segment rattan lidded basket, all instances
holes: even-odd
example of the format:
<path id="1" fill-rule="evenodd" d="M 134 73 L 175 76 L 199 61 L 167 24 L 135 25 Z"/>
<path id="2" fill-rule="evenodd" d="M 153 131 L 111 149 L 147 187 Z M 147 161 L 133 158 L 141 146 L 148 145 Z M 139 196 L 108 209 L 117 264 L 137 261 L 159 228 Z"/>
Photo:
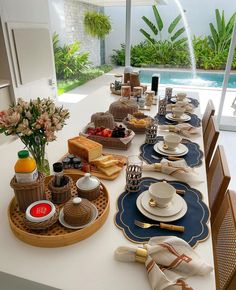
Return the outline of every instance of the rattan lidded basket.
<path id="1" fill-rule="evenodd" d="M 30 183 L 17 183 L 15 175 L 12 179 L 9 185 L 13 188 L 15 195 L 19 208 L 20 211 L 25 212 L 28 206 L 34 202 L 40 200 L 44 200 L 46 199 L 45 190 L 45 186 L 44 182 L 45 178 L 45 174 L 39 173 L 38 179 L 34 182 Z"/>
<path id="2" fill-rule="evenodd" d="M 109 111 L 113 116 L 115 121 L 118 121 L 122 122 L 124 118 L 125 118 L 129 115 L 127 114 L 132 114 L 136 112 L 138 112 L 138 103 L 133 100 L 122 98 L 121 99 L 110 104 Z"/>
<path id="3" fill-rule="evenodd" d="M 72 226 L 82 226 L 86 224 L 91 218 L 92 214 L 91 204 L 88 200 L 79 198 L 80 197 L 75 197 L 66 203 L 63 209 L 64 213 L 64 218 L 65 222 Z"/>
<path id="4" fill-rule="evenodd" d="M 73 181 L 68 175 L 64 175 L 65 185 L 60 187 L 58 187 L 54 186 L 54 177 L 51 178 L 48 184 L 48 188 L 51 192 L 51 201 L 56 204 L 59 204 L 67 202 L 71 197 L 71 189 Z"/>

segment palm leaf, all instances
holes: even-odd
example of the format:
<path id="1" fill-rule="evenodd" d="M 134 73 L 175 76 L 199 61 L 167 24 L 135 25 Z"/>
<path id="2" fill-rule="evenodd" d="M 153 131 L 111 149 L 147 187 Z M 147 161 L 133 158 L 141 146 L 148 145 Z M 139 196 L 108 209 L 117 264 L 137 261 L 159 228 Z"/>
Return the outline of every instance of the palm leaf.
<path id="1" fill-rule="evenodd" d="M 212 37 L 210 36 L 208 36 L 208 39 L 210 47 L 214 50 L 216 49 L 216 46 L 214 41 Z"/>
<path id="2" fill-rule="evenodd" d="M 226 29 L 225 22 L 224 10 L 223 9 L 222 16 L 222 35 L 225 34 Z"/>
<path id="3" fill-rule="evenodd" d="M 231 31 L 233 30 L 234 22 L 235 22 L 236 12 L 231 16 L 231 17 L 226 26 L 226 29 L 225 29 L 227 33 L 231 32 L 232 33 Z"/>
<path id="4" fill-rule="evenodd" d="M 140 31 L 151 44 L 154 44 L 155 42 L 155 40 L 149 35 L 151 34 L 148 34 L 145 30 L 141 29 L 140 30 Z"/>
<path id="5" fill-rule="evenodd" d="M 175 47 L 176 46 L 179 46 L 183 44 L 187 41 L 187 38 L 185 37 L 183 38 L 181 38 L 181 39 L 174 42 Z"/>
<path id="6" fill-rule="evenodd" d="M 163 22 L 159 13 L 156 6 L 154 6 L 156 5 L 152 6 L 156 21 L 158 29 L 160 30 L 158 31 L 162 31 L 163 27 Z"/>
<path id="7" fill-rule="evenodd" d="M 142 18 L 147 25 L 148 25 L 152 32 L 156 35 L 158 34 L 158 30 L 156 26 L 145 16 L 142 17 Z"/>
<path id="8" fill-rule="evenodd" d="M 212 23 L 208 24 L 210 25 L 210 29 L 212 36 L 213 40 L 215 43 L 216 44 L 217 44 L 219 37 L 217 32 L 213 24 Z"/>
<path id="9" fill-rule="evenodd" d="M 221 16 L 219 10 L 220 9 L 216 9 L 215 11 L 216 17 L 217 27 L 219 36 L 220 35 L 222 35 L 222 21 Z"/>
<path id="10" fill-rule="evenodd" d="M 171 41 L 174 42 L 183 32 L 184 34 L 185 29 L 183 26 L 182 28 L 181 28 L 171 37 Z"/>
<path id="11" fill-rule="evenodd" d="M 170 33 L 171 34 L 181 19 L 181 15 L 178 15 L 172 22 L 169 27 L 168 29 L 168 33 Z"/>

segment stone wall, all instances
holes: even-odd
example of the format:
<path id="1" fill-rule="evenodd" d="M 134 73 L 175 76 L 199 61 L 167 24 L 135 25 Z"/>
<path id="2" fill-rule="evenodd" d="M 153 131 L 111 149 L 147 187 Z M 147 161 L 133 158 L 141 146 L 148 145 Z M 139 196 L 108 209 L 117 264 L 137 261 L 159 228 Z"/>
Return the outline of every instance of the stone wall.
<path id="1" fill-rule="evenodd" d="M 86 11 L 99 11 L 100 7 L 94 5 L 83 3 L 77 0 L 50 0 L 50 6 L 51 28 L 52 32 L 56 31 L 59 35 L 62 44 L 67 43 L 71 43 L 77 40 L 80 42 L 80 52 L 89 52 L 89 59 L 93 65 L 100 65 L 101 61 L 100 52 L 100 39 L 89 36 L 85 31 L 83 22 L 84 20 L 84 15 Z"/>

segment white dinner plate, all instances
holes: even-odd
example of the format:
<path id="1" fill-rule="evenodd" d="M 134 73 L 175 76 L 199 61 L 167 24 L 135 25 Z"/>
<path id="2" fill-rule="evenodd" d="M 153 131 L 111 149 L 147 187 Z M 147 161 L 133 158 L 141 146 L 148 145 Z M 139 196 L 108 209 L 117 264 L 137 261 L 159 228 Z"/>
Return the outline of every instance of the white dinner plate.
<path id="1" fill-rule="evenodd" d="M 173 113 L 167 113 L 165 116 L 165 118 L 169 120 L 174 121 L 181 122 L 179 121 L 184 122 L 186 122 L 190 120 L 191 120 L 191 116 L 186 114 L 184 114 L 179 118 L 177 118 L 173 117 Z"/>
<path id="2" fill-rule="evenodd" d="M 182 210 L 183 206 L 183 198 L 177 194 L 174 195 L 173 198 L 167 207 L 163 208 L 157 207 L 151 207 L 149 204 L 149 202 L 151 198 L 148 190 L 146 191 L 144 191 L 141 195 L 141 203 L 144 209 L 148 212 L 156 216 L 160 216 L 167 217 L 174 215 L 175 215 Z"/>
<path id="3" fill-rule="evenodd" d="M 143 215 L 152 220 L 162 222 L 170 222 L 175 221 L 181 218 L 186 214 L 187 210 L 187 204 L 184 199 L 183 201 L 183 207 L 181 211 L 179 211 L 176 215 L 168 216 L 170 217 L 157 216 L 150 213 L 146 211 L 143 207 L 141 203 L 141 194 L 137 197 L 136 204 L 138 209 Z"/>
<path id="4" fill-rule="evenodd" d="M 177 156 L 175 157 L 183 156 L 187 154 L 189 150 L 188 147 L 183 144 L 180 143 L 176 149 L 175 150 L 171 150 L 163 149 L 164 142 L 162 141 L 160 141 L 153 146 L 154 151 L 155 151 L 159 154 L 166 156 Z"/>
<path id="5" fill-rule="evenodd" d="M 189 98 L 185 98 L 183 101 L 183 102 L 188 103 L 192 102 L 191 101 Z M 176 103 L 177 101 L 176 97 L 172 97 L 171 100 L 172 102 Z"/>
<path id="6" fill-rule="evenodd" d="M 71 229 L 81 229 L 88 226 L 93 223 L 96 219 L 98 215 L 98 210 L 95 205 L 94 206 L 91 202 L 91 208 L 92 212 L 90 220 L 85 224 L 81 226 L 72 226 L 67 223 L 64 219 L 64 212 L 63 207 L 61 210 L 59 216 L 59 222 L 65 227 Z"/>

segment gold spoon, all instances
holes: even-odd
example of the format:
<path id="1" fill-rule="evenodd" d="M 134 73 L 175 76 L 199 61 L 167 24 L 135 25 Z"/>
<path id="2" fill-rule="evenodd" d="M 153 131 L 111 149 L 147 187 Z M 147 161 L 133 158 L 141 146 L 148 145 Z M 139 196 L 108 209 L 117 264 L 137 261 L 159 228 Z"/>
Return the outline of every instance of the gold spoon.
<path id="1" fill-rule="evenodd" d="M 152 207 L 157 207 L 157 202 L 153 199 L 151 198 L 149 201 L 149 206 Z"/>

